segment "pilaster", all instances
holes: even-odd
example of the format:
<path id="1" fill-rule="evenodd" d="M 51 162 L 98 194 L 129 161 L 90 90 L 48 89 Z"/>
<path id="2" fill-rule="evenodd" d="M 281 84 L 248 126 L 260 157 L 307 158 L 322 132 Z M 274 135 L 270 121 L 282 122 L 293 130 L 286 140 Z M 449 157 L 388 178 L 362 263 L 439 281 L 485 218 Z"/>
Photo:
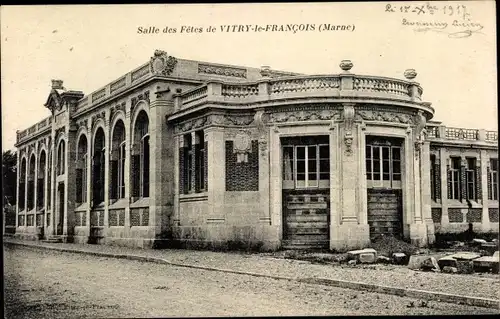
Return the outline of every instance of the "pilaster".
<path id="1" fill-rule="evenodd" d="M 448 207 L 448 161 L 449 155 L 446 148 L 440 148 L 439 152 L 440 154 L 440 174 L 441 196 L 441 207 L 442 211 L 441 224 L 444 229 L 449 224 Z"/>
<path id="2" fill-rule="evenodd" d="M 131 124 L 131 115 L 130 108 L 126 106 L 125 111 L 125 117 L 124 122 L 125 132 L 125 165 L 124 169 L 125 191 L 124 198 L 128 199 L 130 203 L 131 195 L 131 176 L 130 172 L 131 168 L 131 147 L 132 140 L 131 131 L 132 133 Z M 124 222 L 125 232 L 127 236 L 130 229 L 130 208 L 128 204 L 125 208 L 125 220 Z M 89 174 L 91 172 L 89 166 Z M 90 176 L 88 180 L 90 181 Z"/>
<path id="3" fill-rule="evenodd" d="M 205 130 L 206 141 L 208 142 L 208 146 L 209 152 L 207 153 L 208 157 L 208 195 L 209 215 L 216 218 L 225 219 L 224 208 L 225 180 L 225 149 L 224 130 L 221 128 L 212 127 Z"/>
<path id="4" fill-rule="evenodd" d="M 74 233 L 74 224 L 75 214 L 74 214 L 76 194 L 76 172 L 75 168 L 76 160 L 76 127 L 73 125 L 67 125 L 66 129 L 66 133 L 65 164 L 65 172 L 64 191 L 65 193 L 64 210 L 63 236 L 67 236 L 67 240 L 71 240 Z"/>
<path id="5" fill-rule="evenodd" d="M 17 170 L 16 175 L 17 173 L 16 182 L 16 213 L 15 220 L 16 229 L 20 226 L 19 223 L 19 209 L 20 189 L 19 191 L 20 186 L 21 166 L 21 153 L 18 149 L 16 159 L 17 157 L 17 165 L 16 163 Z"/>
<path id="6" fill-rule="evenodd" d="M 482 208 L 482 223 L 481 227 L 483 231 L 488 232 L 491 228 L 489 218 L 489 208 L 488 191 L 488 187 L 487 183 L 488 179 L 488 166 L 490 161 L 488 153 L 486 150 L 480 150 L 480 160 L 481 186 Z"/>
<path id="7" fill-rule="evenodd" d="M 430 244 L 434 243 L 435 239 L 434 222 L 433 224 L 431 209 L 431 186 L 430 179 L 432 178 L 430 175 L 430 143 L 426 140 L 421 147 L 420 158 L 420 187 L 421 207 L 423 220 L 427 227 L 427 243 Z"/>

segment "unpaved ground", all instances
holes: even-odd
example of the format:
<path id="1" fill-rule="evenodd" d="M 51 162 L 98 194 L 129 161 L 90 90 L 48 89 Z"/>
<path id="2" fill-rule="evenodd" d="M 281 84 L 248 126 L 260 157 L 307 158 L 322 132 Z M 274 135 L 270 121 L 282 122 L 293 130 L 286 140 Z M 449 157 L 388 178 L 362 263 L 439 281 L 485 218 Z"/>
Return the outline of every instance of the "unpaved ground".
<path id="1" fill-rule="evenodd" d="M 126 260 L 20 248 L 4 247 L 6 318 L 82 318 L 99 317 L 244 316 L 323 315 L 384 315 L 479 314 L 498 313 L 498 310 L 434 302 L 428 302 L 428 307 L 419 307 L 420 301 L 415 299 L 308 284 L 185 268 Z M 416 307 L 407 307 L 413 302 Z"/>

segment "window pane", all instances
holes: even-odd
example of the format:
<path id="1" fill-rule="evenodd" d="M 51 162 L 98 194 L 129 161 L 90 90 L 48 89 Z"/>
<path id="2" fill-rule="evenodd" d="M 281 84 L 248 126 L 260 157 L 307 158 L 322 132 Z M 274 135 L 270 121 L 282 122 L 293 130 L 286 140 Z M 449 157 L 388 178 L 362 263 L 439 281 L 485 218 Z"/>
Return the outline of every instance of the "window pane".
<path id="1" fill-rule="evenodd" d="M 317 161 L 315 160 L 308 160 L 308 172 L 316 172 L 317 170 Z"/>
<path id="2" fill-rule="evenodd" d="M 383 176 L 383 180 L 390 180 L 390 174 L 388 173 L 384 173 Z"/>
<path id="3" fill-rule="evenodd" d="M 400 161 L 394 161 L 393 164 L 393 173 L 401 173 L 401 165 Z"/>
<path id="4" fill-rule="evenodd" d="M 305 174 L 303 173 L 297 173 L 297 180 L 302 181 L 306 180 L 305 179 Z"/>
<path id="5" fill-rule="evenodd" d="M 305 173 L 305 161 L 303 160 L 298 160 L 297 163 L 297 174 L 301 173 Z"/>
<path id="6" fill-rule="evenodd" d="M 305 148 L 303 147 L 297 147 L 297 159 L 305 159 Z"/>
<path id="7" fill-rule="evenodd" d="M 393 176 L 393 180 L 396 181 L 400 181 L 401 179 L 401 174 L 397 173 L 394 173 Z"/>
<path id="8" fill-rule="evenodd" d="M 382 164 L 383 164 L 383 173 L 385 174 L 389 174 L 389 162 L 388 160 L 384 160 Z"/>
<path id="9" fill-rule="evenodd" d="M 329 172 L 330 168 L 329 161 L 328 159 L 323 159 L 321 160 L 320 161 L 320 172 Z"/>
<path id="10" fill-rule="evenodd" d="M 329 180 L 330 176 L 329 178 L 329 173 L 320 173 L 320 179 L 323 180 Z"/>
<path id="11" fill-rule="evenodd" d="M 367 145 L 365 149 L 366 154 L 366 158 L 371 158 L 372 154 L 372 147 L 369 145 Z"/>
<path id="12" fill-rule="evenodd" d="M 384 160 L 388 160 L 389 158 L 389 147 L 382 147 L 382 156 Z"/>
<path id="13" fill-rule="evenodd" d="M 308 174 L 308 178 L 311 182 L 311 180 L 317 180 L 317 173 L 310 173 Z"/>
<path id="14" fill-rule="evenodd" d="M 380 173 L 373 173 L 373 180 L 380 180 Z"/>
<path id="15" fill-rule="evenodd" d="M 374 159 L 373 162 L 373 171 L 377 173 L 381 172 L 380 171 L 380 161 L 377 159 L 378 160 Z"/>
<path id="16" fill-rule="evenodd" d="M 392 147 L 392 156 L 393 160 L 400 160 L 401 158 L 401 149 L 398 147 Z"/>
<path id="17" fill-rule="evenodd" d="M 379 160 L 380 158 L 380 147 L 374 146 L 373 149 L 373 158 Z"/>
<path id="18" fill-rule="evenodd" d="M 321 146 L 320 147 L 320 151 L 319 149 L 320 154 L 320 158 L 327 159 L 330 157 L 329 152 L 329 146 L 327 145 L 323 145 Z"/>

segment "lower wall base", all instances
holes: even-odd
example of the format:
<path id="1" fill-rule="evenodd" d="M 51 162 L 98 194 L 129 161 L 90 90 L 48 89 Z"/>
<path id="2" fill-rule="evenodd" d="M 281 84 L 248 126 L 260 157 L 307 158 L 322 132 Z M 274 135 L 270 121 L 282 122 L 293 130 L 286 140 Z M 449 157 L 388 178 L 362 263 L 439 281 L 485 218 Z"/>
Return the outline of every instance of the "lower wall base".
<path id="1" fill-rule="evenodd" d="M 242 250 L 265 251 L 272 251 L 280 249 L 280 242 L 278 238 L 278 227 L 269 225 L 236 226 L 222 225 L 205 226 L 179 226 L 173 227 L 173 234 L 172 242 L 168 245 L 173 248 L 203 249 L 218 250 Z"/>
<path id="2" fill-rule="evenodd" d="M 370 244 L 369 229 L 369 225 L 362 225 L 355 223 L 345 223 L 341 225 L 331 225 L 330 230 L 331 237 L 330 242 L 330 250 L 342 252 L 345 251 L 357 249 L 361 249 L 366 247 Z"/>

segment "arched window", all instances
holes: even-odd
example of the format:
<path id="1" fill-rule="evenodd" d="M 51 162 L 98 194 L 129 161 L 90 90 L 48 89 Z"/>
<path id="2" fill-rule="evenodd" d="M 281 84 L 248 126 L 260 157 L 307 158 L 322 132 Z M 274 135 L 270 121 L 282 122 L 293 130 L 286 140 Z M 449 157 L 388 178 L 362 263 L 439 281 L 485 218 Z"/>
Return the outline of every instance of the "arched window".
<path id="1" fill-rule="evenodd" d="M 93 171 L 92 169 L 93 177 L 93 188 L 92 192 L 93 204 L 94 206 L 98 205 L 104 201 L 105 162 L 105 137 L 104 132 L 102 128 L 98 128 L 95 134 L 94 140 L 93 157 Z"/>
<path id="2" fill-rule="evenodd" d="M 19 211 L 23 211 L 26 207 L 26 200 L 25 196 L 26 184 L 26 177 L 27 167 L 26 158 L 21 159 L 21 168 L 19 178 L 19 197 L 18 195 L 19 201 Z"/>
<path id="3" fill-rule="evenodd" d="M 110 163 L 110 198 L 112 201 L 126 197 L 125 196 L 125 179 L 124 175 L 125 171 L 125 127 L 123 121 L 119 120 L 115 125 L 112 132 L 112 149 Z"/>
<path id="4" fill-rule="evenodd" d="M 35 188 L 35 169 L 36 161 L 35 156 L 33 153 L 30 158 L 29 165 L 28 183 L 27 206 L 27 210 L 30 211 L 34 208 Z"/>
<path id="5" fill-rule="evenodd" d="M 44 203 L 45 197 L 45 180 L 46 162 L 47 160 L 45 151 L 42 151 L 40 154 L 38 169 L 37 180 L 37 210 L 41 210 L 44 206 L 45 202 Z"/>
<path id="6" fill-rule="evenodd" d="M 62 139 L 59 145 L 57 156 L 57 163 L 58 175 L 61 175 L 65 173 L 65 143 Z"/>
<path id="7" fill-rule="evenodd" d="M 88 145 L 86 136 L 82 135 L 78 142 L 77 150 L 76 173 L 76 203 L 81 204 L 87 202 L 87 172 L 88 150 Z"/>
<path id="8" fill-rule="evenodd" d="M 132 197 L 149 197 L 149 175 L 150 157 L 149 134 L 149 119 L 145 111 L 141 111 L 137 117 L 134 128 L 133 150 L 131 167 L 132 183 Z"/>

